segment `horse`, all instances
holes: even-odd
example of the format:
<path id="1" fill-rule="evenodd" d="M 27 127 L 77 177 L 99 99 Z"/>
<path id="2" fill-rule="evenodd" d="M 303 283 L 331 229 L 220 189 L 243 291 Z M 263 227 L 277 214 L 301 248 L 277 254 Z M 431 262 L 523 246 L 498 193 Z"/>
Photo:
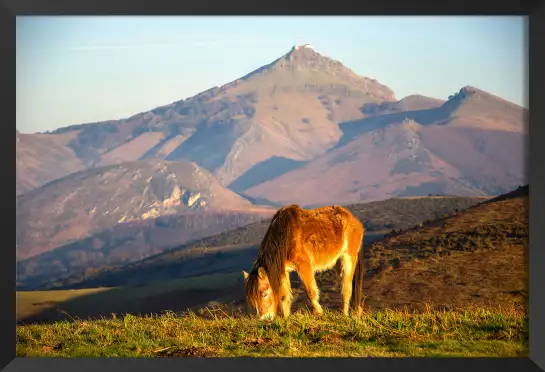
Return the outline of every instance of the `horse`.
<path id="1" fill-rule="evenodd" d="M 281 208 L 275 213 L 259 248 L 257 258 L 250 273 L 243 271 L 247 303 L 260 319 L 273 319 L 277 314 L 279 308 L 283 317 L 289 317 L 293 298 L 289 273 L 295 270 L 304 284 L 307 295 L 313 307 L 314 313 L 320 315 L 324 313 L 319 301 L 319 290 L 316 283 L 315 273 L 335 268 L 341 279 L 342 287 L 342 310 L 344 315 L 348 315 L 351 303 L 353 312 L 362 314 L 364 268 L 363 261 L 363 238 L 365 230 L 361 222 L 346 209 L 335 205 L 306 210 L 295 204 Z"/>

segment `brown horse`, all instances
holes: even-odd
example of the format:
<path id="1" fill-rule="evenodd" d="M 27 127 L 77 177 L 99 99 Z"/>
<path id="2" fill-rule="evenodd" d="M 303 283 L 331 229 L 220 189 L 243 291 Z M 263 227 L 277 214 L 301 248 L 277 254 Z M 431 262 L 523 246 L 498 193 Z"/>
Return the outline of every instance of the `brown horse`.
<path id="1" fill-rule="evenodd" d="M 348 315 L 353 292 L 352 307 L 359 315 L 362 308 L 364 266 L 362 245 L 364 232 L 364 228 L 360 221 L 345 208 L 338 206 L 330 206 L 309 210 L 305 210 L 296 205 L 289 205 L 278 210 L 272 219 L 270 225 L 260 246 L 257 259 L 250 274 L 244 271 L 246 297 L 248 302 L 256 311 L 260 319 L 275 318 L 279 306 L 283 317 L 289 316 L 291 307 L 292 297 L 289 272 L 296 271 L 304 284 L 308 296 L 316 314 L 322 314 L 323 310 L 319 303 L 319 292 L 315 278 L 315 272 L 325 271 L 335 266 L 342 280 L 343 314 Z"/>

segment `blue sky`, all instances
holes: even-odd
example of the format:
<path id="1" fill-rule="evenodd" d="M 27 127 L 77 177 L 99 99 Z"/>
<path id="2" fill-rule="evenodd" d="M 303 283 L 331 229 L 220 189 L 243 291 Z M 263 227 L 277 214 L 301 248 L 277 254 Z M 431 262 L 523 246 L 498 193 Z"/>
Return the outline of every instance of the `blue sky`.
<path id="1" fill-rule="evenodd" d="M 60 17 L 17 17 L 16 30 L 17 103 L 16 126 L 22 133 L 40 132 L 74 124 L 122 118 L 191 96 L 209 88 L 227 83 L 287 53 L 299 36 L 302 43 L 311 43 L 319 53 L 338 60 L 358 74 L 375 79 L 393 89 L 398 99 L 414 93 L 444 99 L 465 85 L 473 85 L 527 108 L 527 22 L 525 17 L 267 17 Z"/>

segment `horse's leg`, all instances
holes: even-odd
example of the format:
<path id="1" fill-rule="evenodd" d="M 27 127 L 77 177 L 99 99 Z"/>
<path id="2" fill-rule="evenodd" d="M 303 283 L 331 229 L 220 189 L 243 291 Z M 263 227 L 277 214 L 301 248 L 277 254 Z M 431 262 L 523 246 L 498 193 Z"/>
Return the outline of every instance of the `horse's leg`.
<path id="1" fill-rule="evenodd" d="M 342 257 L 338 259 L 334 267 L 335 271 L 337 274 L 339 278 L 339 280 L 342 284 L 343 273 L 342 262 Z M 341 287 L 342 289 L 342 285 L 341 283 Z"/>
<path id="2" fill-rule="evenodd" d="M 343 313 L 348 316 L 350 303 L 352 295 L 352 283 L 356 265 L 355 265 L 357 257 L 350 254 L 350 253 L 346 253 L 341 257 L 342 269 L 341 281 L 342 285 L 342 297 L 343 303 L 342 305 Z"/>
<path id="3" fill-rule="evenodd" d="M 291 307 L 293 296 L 292 296 L 290 279 L 288 270 L 286 271 L 284 276 L 281 281 L 280 294 L 280 304 L 281 310 L 283 317 L 288 317 L 290 314 Z"/>
<path id="4" fill-rule="evenodd" d="M 319 314 L 323 314 L 323 310 L 319 302 L 319 290 L 315 278 L 313 268 L 309 262 L 302 262 L 297 264 L 297 272 L 305 286 L 308 297 L 311 302 L 314 309 L 315 313 Z"/>

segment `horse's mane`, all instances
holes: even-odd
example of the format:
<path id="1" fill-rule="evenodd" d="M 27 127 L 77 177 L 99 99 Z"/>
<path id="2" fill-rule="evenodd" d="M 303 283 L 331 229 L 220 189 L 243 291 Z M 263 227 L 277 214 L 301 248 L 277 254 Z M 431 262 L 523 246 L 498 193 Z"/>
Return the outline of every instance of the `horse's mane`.
<path id="1" fill-rule="evenodd" d="M 256 299 L 258 295 L 258 268 L 263 267 L 267 274 L 271 288 L 275 297 L 276 303 L 278 303 L 278 297 L 281 283 L 281 279 L 285 274 L 285 265 L 287 258 L 287 253 L 292 244 L 294 244 L 294 229 L 298 225 L 297 218 L 304 210 L 297 205 L 293 204 L 282 208 L 277 211 L 273 217 L 260 247 L 256 261 L 254 262 L 253 269 L 246 282 L 247 294 L 250 300 Z"/>

